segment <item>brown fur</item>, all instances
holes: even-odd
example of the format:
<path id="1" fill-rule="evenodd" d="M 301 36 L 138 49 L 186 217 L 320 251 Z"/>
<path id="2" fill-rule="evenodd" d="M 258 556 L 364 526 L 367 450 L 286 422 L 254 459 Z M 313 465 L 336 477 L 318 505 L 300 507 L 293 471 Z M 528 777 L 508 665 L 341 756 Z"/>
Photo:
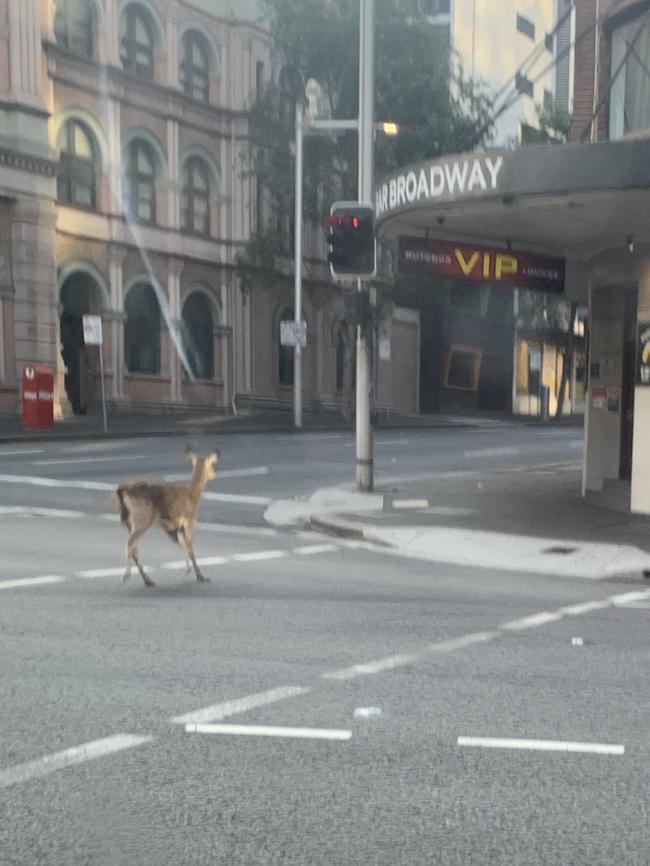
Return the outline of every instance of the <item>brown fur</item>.
<path id="1" fill-rule="evenodd" d="M 188 451 L 188 455 L 193 464 L 193 474 L 188 485 L 141 481 L 134 481 L 121 485 L 115 493 L 121 520 L 129 532 L 127 544 L 127 563 L 123 581 L 129 580 L 132 563 L 136 565 L 146 586 L 154 586 L 153 582 L 145 572 L 139 560 L 137 543 L 156 521 L 170 538 L 181 547 L 187 560 L 188 572 L 191 564 L 197 579 L 203 582 L 207 581 L 197 565 L 193 549 L 193 531 L 199 502 L 207 481 L 216 476 L 215 466 L 219 458 L 219 452 L 215 451 L 204 457 Z"/>

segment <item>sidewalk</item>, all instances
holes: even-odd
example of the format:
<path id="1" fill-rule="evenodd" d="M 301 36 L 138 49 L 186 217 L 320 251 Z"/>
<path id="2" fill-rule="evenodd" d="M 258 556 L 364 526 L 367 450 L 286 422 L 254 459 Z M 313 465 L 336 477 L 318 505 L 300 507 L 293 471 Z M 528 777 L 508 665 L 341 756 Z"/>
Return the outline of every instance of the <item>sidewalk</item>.
<path id="1" fill-rule="evenodd" d="M 584 501 L 580 494 L 580 467 L 568 463 L 536 469 L 441 473 L 424 478 L 400 479 L 380 478 L 373 494 L 361 494 L 350 487 L 321 489 L 304 502 L 277 502 L 267 510 L 266 520 L 277 525 L 301 525 L 350 539 L 365 541 L 410 558 L 452 565 L 480 567 L 569 578 L 600 579 L 631 576 L 644 586 L 642 571 L 650 568 L 650 519 L 604 509 Z"/>
<path id="2" fill-rule="evenodd" d="M 212 413 L 120 414 L 108 416 L 108 432 L 104 432 L 102 415 L 77 416 L 56 423 L 52 431 L 25 431 L 18 416 L 0 415 L 0 443 L 20 441 L 49 441 L 158 436 L 189 436 L 218 435 L 234 433 L 295 432 L 292 411 L 265 411 L 232 416 Z M 487 427 L 505 424 L 537 424 L 534 419 L 516 419 L 510 416 L 484 416 L 412 415 L 391 412 L 379 414 L 376 419 L 376 429 L 432 429 L 454 427 Z M 352 422 L 346 422 L 337 414 L 330 412 L 319 414 L 304 414 L 303 432 L 311 432 L 353 429 Z M 556 423 L 572 423 L 565 420 Z"/>

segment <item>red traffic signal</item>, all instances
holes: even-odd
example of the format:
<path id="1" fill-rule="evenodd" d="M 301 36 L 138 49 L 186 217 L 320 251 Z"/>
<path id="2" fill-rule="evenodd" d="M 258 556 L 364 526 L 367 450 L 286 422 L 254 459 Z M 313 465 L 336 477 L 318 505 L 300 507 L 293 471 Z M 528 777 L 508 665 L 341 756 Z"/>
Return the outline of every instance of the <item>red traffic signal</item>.
<path id="1" fill-rule="evenodd" d="M 332 205 L 330 213 L 326 219 L 329 249 L 328 256 L 333 277 L 372 276 L 375 272 L 375 237 L 374 210 L 372 206 L 356 202 L 337 202 Z"/>

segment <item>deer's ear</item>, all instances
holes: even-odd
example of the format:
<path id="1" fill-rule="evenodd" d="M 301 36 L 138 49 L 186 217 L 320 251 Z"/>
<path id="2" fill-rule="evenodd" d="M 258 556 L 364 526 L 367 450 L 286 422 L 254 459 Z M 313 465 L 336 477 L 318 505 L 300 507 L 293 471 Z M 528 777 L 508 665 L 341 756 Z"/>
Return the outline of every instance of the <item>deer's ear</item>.
<path id="1" fill-rule="evenodd" d="M 213 465 L 216 465 L 220 458 L 220 452 L 218 449 L 214 449 L 209 456 L 211 460 Z"/>
<path id="2" fill-rule="evenodd" d="M 191 461 L 193 465 L 195 465 L 197 461 L 198 457 L 196 453 L 190 448 L 187 448 L 185 453 L 187 458 Z"/>

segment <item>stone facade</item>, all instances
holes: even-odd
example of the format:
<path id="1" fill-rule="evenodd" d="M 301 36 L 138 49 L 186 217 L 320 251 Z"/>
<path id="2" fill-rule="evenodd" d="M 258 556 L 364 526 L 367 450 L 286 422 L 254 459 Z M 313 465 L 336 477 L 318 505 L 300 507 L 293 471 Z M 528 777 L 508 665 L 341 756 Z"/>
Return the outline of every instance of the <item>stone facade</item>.
<path id="1" fill-rule="evenodd" d="M 250 146 L 248 113 L 258 87 L 271 75 L 275 65 L 268 36 L 250 13 L 238 18 L 217 4 L 159 0 L 0 0 L 0 412 L 19 411 L 22 368 L 36 362 L 56 368 L 56 414 L 97 412 L 100 389 L 98 349 L 83 346 L 81 315 L 98 313 L 103 321 L 106 392 L 114 411 L 207 408 L 226 413 L 239 404 L 283 406 L 292 402 L 279 341 L 279 319 L 292 302 L 285 285 L 242 292 L 233 266 L 256 223 L 255 183 L 244 170 Z M 329 285 L 328 302 L 319 304 L 322 285 L 305 280 L 305 307 L 310 333 L 306 356 L 305 405 L 337 407 L 348 403 L 352 380 L 340 367 L 351 360 L 351 352 L 335 348 L 343 319 L 342 305 Z M 385 381 L 378 390 L 388 406 L 405 392 L 399 383 L 387 391 Z M 401 352 L 412 353 L 414 341 L 399 328 Z"/>

